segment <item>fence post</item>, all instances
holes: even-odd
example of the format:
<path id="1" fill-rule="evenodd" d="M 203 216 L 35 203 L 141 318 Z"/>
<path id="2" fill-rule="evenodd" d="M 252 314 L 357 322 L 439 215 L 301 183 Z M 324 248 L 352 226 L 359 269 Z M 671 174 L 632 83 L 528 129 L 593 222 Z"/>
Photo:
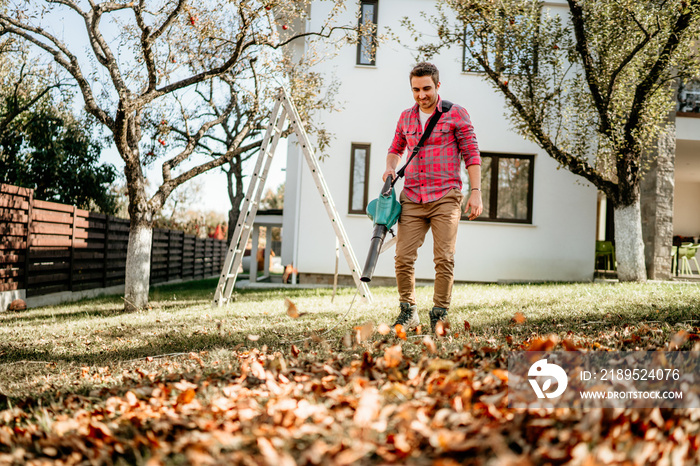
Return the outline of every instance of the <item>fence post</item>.
<path id="1" fill-rule="evenodd" d="M 77 206 L 73 205 L 72 208 L 72 219 L 71 234 L 70 257 L 69 280 L 69 290 L 74 292 L 74 266 L 75 244 L 76 216 Z"/>
<path id="2" fill-rule="evenodd" d="M 185 276 L 184 276 L 185 254 L 185 231 L 181 232 L 181 250 L 180 271 L 180 278 L 184 280 Z"/>
<path id="3" fill-rule="evenodd" d="M 108 257 L 109 237 L 110 221 L 111 217 L 107 214 L 105 221 L 104 247 L 103 252 L 103 288 L 107 288 Z"/>
<path id="4" fill-rule="evenodd" d="M 170 269 L 170 255 L 172 243 L 171 238 L 172 240 L 172 230 L 168 228 L 167 233 L 167 246 L 165 258 L 166 266 L 166 274 L 165 281 L 169 283 L 171 274 Z"/>
<path id="5" fill-rule="evenodd" d="M 23 282 L 24 288 L 28 293 L 29 285 L 29 273 L 30 259 L 31 229 L 32 225 L 33 205 L 33 199 L 34 190 L 30 189 L 28 200 L 27 221 L 26 225 L 25 254 L 24 278 Z"/>

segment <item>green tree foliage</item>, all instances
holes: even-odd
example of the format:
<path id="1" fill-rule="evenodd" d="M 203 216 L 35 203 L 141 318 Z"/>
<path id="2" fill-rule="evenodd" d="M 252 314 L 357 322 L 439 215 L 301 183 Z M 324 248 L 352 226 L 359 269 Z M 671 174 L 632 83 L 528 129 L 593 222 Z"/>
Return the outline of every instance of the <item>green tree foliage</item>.
<path id="1" fill-rule="evenodd" d="M 604 193 L 615 207 L 620 279 L 645 279 L 639 208 L 640 182 L 645 170 L 644 162 L 654 150 L 657 136 L 667 128 L 667 116 L 675 104 L 673 83 L 679 78 L 697 75 L 700 65 L 697 48 L 700 26 L 700 0 L 667 0 L 567 1 L 568 12 L 557 13 L 537 0 L 439 0 L 437 14 L 427 17 L 438 32 L 438 41 L 420 46 L 419 51 L 428 58 L 442 49 L 457 46 L 465 51 L 465 69 L 480 72 L 506 100 L 511 121 L 518 132 L 541 147 L 565 168 L 589 181 Z M 418 39 L 420 35 L 409 19 L 405 23 Z"/>
<path id="2" fill-rule="evenodd" d="M 278 186 L 274 191 L 270 188 L 266 191 L 260 203 L 260 208 L 270 210 L 284 209 L 284 202 L 285 184 L 283 183 Z"/>
<path id="3" fill-rule="evenodd" d="M 117 177 L 116 169 L 110 164 L 100 163 L 101 145 L 92 135 L 95 126 L 75 119 L 71 114 L 61 114 L 58 108 L 51 106 L 45 106 L 17 121 L 0 136 L 2 155 L 0 159 L 0 178 L 2 182 L 35 189 L 35 198 L 74 205 L 84 209 L 95 210 L 110 214 L 115 213 L 116 201 L 109 191 L 109 187 Z"/>
<path id="4" fill-rule="evenodd" d="M 71 112 L 72 98 L 54 73 L 34 64 L 30 64 L 27 54 L 9 41 L 5 41 L 0 47 L 0 60 L 4 71 L 0 77 L 0 182 L 35 189 L 34 196 L 39 199 L 75 205 L 81 208 L 112 214 L 116 207 L 115 197 L 109 192 L 109 185 L 115 181 L 117 173 L 113 165 L 100 163 L 102 144 L 96 134 L 96 125 L 89 119 L 79 120 Z"/>

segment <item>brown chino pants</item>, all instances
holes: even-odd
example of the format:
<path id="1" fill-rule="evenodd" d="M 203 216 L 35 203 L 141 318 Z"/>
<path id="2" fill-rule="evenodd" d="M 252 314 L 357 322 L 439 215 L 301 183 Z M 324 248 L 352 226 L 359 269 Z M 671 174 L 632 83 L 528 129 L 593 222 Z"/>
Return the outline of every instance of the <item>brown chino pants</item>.
<path id="1" fill-rule="evenodd" d="M 448 309 L 450 305 L 453 283 L 454 259 L 456 239 L 461 212 L 461 204 L 463 196 L 459 190 L 453 188 L 443 197 L 433 202 L 421 204 L 411 202 L 402 191 L 400 198 L 402 209 L 397 229 L 397 240 L 395 262 L 395 268 L 400 301 L 415 305 L 415 270 L 414 265 L 417 258 L 417 250 L 423 243 L 428 229 L 432 230 L 434 246 L 433 250 L 435 269 L 435 276 L 433 301 L 435 306 Z"/>

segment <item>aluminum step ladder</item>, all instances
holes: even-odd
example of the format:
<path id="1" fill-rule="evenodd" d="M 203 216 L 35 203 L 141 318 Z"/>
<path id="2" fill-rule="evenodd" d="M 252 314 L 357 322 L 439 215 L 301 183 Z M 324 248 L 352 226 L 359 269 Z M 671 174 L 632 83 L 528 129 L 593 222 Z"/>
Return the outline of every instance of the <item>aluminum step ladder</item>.
<path id="1" fill-rule="evenodd" d="M 273 156 L 286 122 L 288 120 L 297 138 L 317 188 L 320 194 L 339 243 L 349 266 L 360 296 L 368 302 L 372 303 L 372 296 L 367 283 L 360 281 L 361 269 L 350 243 L 349 239 L 333 202 L 331 194 L 325 181 L 311 144 L 295 106 L 284 88 L 280 88 L 268 127 L 262 142 L 260 151 L 230 244 L 212 304 L 219 307 L 227 303 L 230 299 L 244 254 L 245 247 L 249 239 Z M 255 252 L 251 252 L 251 261 L 256 259 Z"/>

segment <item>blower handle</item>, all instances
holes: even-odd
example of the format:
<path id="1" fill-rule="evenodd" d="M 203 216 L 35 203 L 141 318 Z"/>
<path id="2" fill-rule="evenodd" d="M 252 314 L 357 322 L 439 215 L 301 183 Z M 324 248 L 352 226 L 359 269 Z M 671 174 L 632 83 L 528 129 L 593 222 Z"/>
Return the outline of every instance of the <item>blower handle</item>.
<path id="1" fill-rule="evenodd" d="M 396 181 L 399 177 L 398 176 L 392 180 L 392 177 L 388 176 L 381 190 L 381 195 L 387 197 L 391 194 L 391 190 L 393 187 Z"/>

